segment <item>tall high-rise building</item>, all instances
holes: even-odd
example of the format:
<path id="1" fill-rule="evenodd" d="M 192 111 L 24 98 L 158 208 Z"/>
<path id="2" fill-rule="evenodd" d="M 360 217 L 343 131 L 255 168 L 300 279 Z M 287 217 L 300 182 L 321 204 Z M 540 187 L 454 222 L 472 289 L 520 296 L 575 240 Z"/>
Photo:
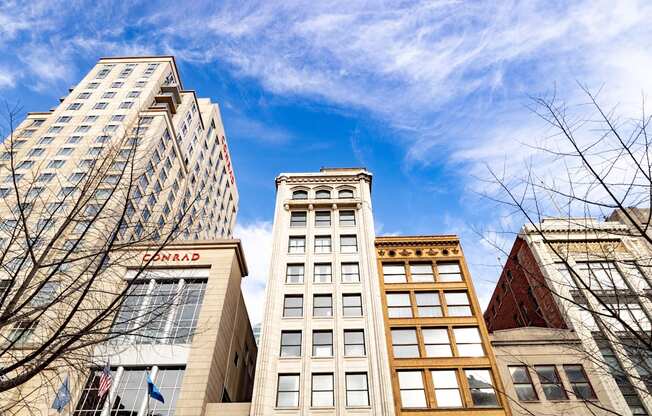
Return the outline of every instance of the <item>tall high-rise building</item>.
<path id="1" fill-rule="evenodd" d="M 441 415 L 510 415 L 508 401 L 503 394 L 503 386 L 482 314 L 458 238 L 450 235 L 435 236 L 392 236 L 376 238 L 376 251 L 382 297 L 383 311 L 396 414 Z"/>
<path id="2" fill-rule="evenodd" d="M 276 177 L 277 193 L 273 232 L 272 259 L 266 294 L 266 301 L 252 405 L 251 415 L 285 414 L 290 415 L 321 414 L 326 415 L 394 415 L 394 409 L 375 258 L 373 218 L 371 204 L 371 174 L 364 169 L 324 169 L 317 173 L 286 173 Z"/>
<path id="3" fill-rule="evenodd" d="M 185 212 L 184 228 L 178 237 L 184 239 L 231 238 L 238 207 L 238 194 L 218 105 L 197 97 L 194 91 L 184 89 L 174 58 L 170 56 L 142 57 L 102 58 L 59 104 L 49 112 L 29 113 L 24 121 L 19 124 L 11 138 L 6 138 L 4 151 L 0 150 L 0 197 L 9 201 L 13 196 L 9 167 L 12 157 L 21 189 L 30 189 L 29 197 L 50 194 L 49 202 L 56 201 L 53 196 L 72 193 L 93 167 L 101 164 L 110 147 L 117 143 L 125 146 L 125 159 L 129 158 L 128 145 L 138 140 L 134 166 L 139 175 L 132 191 L 132 205 L 128 213 L 134 223 L 133 232 L 138 235 L 151 226 L 171 224 L 181 211 Z M 116 170 L 123 166 L 119 153 L 114 156 Z M 9 203 L 0 207 L 0 213 L 13 205 Z M 0 215 L 5 220 L 13 217 L 7 213 Z M 111 182 L 111 173 L 107 172 L 106 182 Z"/>
<path id="4" fill-rule="evenodd" d="M 531 348 L 521 348 L 517 360 L 528 365 L 527 371 L 520 371 L 512 382 L 521 383 L 528 376 L 533 386 L 546 385 L 538 396 L 516 401 L 541 401 L 539 408 L 549 408 L 548 403 L 566 401 L 568 406 L 576 408 L 588 399 L 594 406 L 584 406 L 586 412 L 599 406 L 612 414 L 631 415 L 652 415 L 652 356 L 648 342 L 652 327 L 652 303 L 649 298 L 652 282 L 649 273 L 650 245 L 633 223 L 579 217 L 575 218 L 548 218 L 537 224 L 527 224 L 520 230 L 484 315 L 489 331 L 497 333 L 497 340 L 510 329 L 532 327 L 550 328 L 569 331 L 579 340 L 574 350 L 582 356 L 571 363 L 559 357 L 556 361 L 548 361 L 540 355 L 534 357 Z M 626 214 L 616 212 L 610 217 L 621 220 Z M 526 403 L 524 409 L 537 407 Z M 574 364 L 569 373 L 566 367 Z M 583 367 L 586 373 L 576 370 Z M 548 339 L 552 343 L 560 340 Z"/>

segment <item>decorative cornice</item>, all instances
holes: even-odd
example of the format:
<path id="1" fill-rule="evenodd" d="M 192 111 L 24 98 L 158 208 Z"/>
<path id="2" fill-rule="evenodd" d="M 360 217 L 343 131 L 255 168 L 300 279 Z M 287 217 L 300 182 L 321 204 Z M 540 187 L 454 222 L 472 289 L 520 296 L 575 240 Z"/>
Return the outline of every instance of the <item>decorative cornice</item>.
<path id="1" fill-rule="evenodd" d="M 362 172 L 354 175 L 331 175 L 325 174 L 312 176 L 300 174 L 296 176 L 292 175 L 281 175 L 276 178 L 276 182 L 277 186 L 283 182 L 290 184 L 314 184 L 337 183 L 357 183 L 362 179 L 371 184 L 371 175 Z"/>

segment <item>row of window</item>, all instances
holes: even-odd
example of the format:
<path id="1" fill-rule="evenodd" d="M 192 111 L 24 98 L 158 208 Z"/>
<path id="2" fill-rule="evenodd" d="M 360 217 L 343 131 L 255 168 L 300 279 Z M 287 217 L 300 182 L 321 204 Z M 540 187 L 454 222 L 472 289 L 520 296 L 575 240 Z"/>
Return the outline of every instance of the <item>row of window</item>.
<path id="1" fill-rule="evenodd" d="M 418 291 L 414 292 L 390 292 L 386 293 L 387 311 L 389 318 L 438 317 L 448 316 L 455 317 L 472 316 L 472 310 L 469 297 L 466 291 Z"/>
<path id="2" fill-rule="evenodd" d="M 650 288 L 649 284 L 641 271 L 635 263 L 631 262 L 595 261 L 597 262 L 577 262 L 574 268 L 576 272 L 582 280 L 579 284 L 576 279 L 563 263 L 558 263 L 557 268 L 562 275 L 563 283 L 574 289 L 583 289 L 587 287 L 592 290 L 629 290 L 631 285 L 632 289 L 641 290 L 645 290 Z"/>
<path id="3" fill-rule="evenodd" d="M 358 249 L 357 240 L 357 235 L 340 235 L 340 253 L 357 253 Z M 305 254 L 306 250 L 306 236 L 289 236 L 288 253 L 293 254 Z M 325 235 L 323 236 L 314 236 L 314 253 L 332 253 L 332 245 L 331 236 Z"/>
<path id="4" fill-rule="evenodd" d="M 313 283 L 331 283 L 332 281 L 333 272 L 332 263 L 315 263 L 313 271 Z M 341 263 L 341 281 L 344 283 L 353 283 L 360 282 L 359 264 L 356 262 L 349 262 L 345 263 Z M 304 282 L 305 270 L 304 264 L 288 264 L 286 271 L 286 283 L 293 284 L 301 284 Z"/>
<path id="5" fill-rule="evenodd" d="M 279 357 L 294 358 L 302 356 L 302 330 L 288 330 L 281 332 L 281 343 Z M 312 333 L 312 357 L 334 357 L 333 336 L 333 330 L 314 330 Z M 364 329 L 347 329 L 343 331 L 344 356 L 364 356 L 366 353 L 364 333 Z"/>
<path id="6" fill-rule="evenodd" d="M 345 402 L 347 407 L 365 407 L 369 406 L 369 397 L 368 378 L 366 372 L 347 372 L 345 375 Z M 311 373 L 311 406 L 316 407 L 334 407 L 336 398 L 335 395 L 335 382 L 333 373 Z M 298 407 L 300 399 L 300 374 L 279 374 L 278 378 L 277 391 L 276 406 L 282 408 L 288 407 L 291 408 Z"/>
<path id="7" fill-rule="evenodd" d="M 307 223 L 307 211 L 292 211 L 290 217 L 290 226 L 294 228 L 297 227 L 306 227 Z M 340 210 L 338 213 L 340 226 L 356 226 L 355 212 L 354 210 Z M 317 227 L 331 227 L 331 211 L 315 211 L 314 224 Z"/>
<path id="8" fill-rule="evenodd" d="M 394 358 L 415 358 L 426 357 L 430 358 L 443 357 L 478 357 L 486 356 L 478 327 L 424 327 L 422 328 L 391 328 L 392 349 Z"/>
<path id="9" fill-rule="evenodd" d="M 431 377 L 424 377 L 424 372 L 420 370 L 405 370 L 397 371 L 397 375 L 400 392 L 401 408 L 449 408 L 498 407 L 499 403 L 497 398 L 491 371 L 487 369 L 433 369 L 426 371 Z M 426 387 L 435 394 L 426 394 Z"/>
<path id="10" fill-rule="evenodd" d="M 333 317 L 333 298 L 331 294 L 315 294 L 313 297 L 313 308 L 312 313 L 313 317 Z M 351 294 L 342 294 L 342 315 L 346 317 L 358 317 L 363 315 L 361 295 L 357 293 Z M 283 317 L 303 317 L 303 295 L 285 295 L 283 307 Z"/>
<path id="11" fill-rule="evenodd" d="M 462 281 L 462 274 L 459 262 L 455 261 L 449 261 L 447 262 L 437 262 L 433 264 L 433 262 L 409 262 L 407 269 L 405 263 L 383 263 L 382 266 L 384 284 L 402 283 L 441 282 L 457 282 Z M 436 280 L 435 277 L 435 270 L 436 272 Z"/>
<path id="12" fill-rule="evenodd" d="M 292 200 L 306 200 L 309 196 L 308 191 L 302 190 L 297 190 L 292 192 Z M 325 189 L 315 191 L 315 199 L 331 199 L 331 191 L 326 189 Z M 354 191 L 347 189 L 343 189 L 338 191 L 337 196 L 340 199 L 350 199 L 354 197 Z"/>
<path id="13" fill-rule="evenodd" d="M 572 390 L 573 393 L 578 400 L 596 400 L 596 395 L 582 366 L 578 364 L 561 366 L 571 388 L 570 390 L 566 388 L 561 378 L 558 367 L 554 365 L 536 365 L 533 367 L 534 373 L 539 382 L 542 391 L 546 399 L 551 401 L 568 400 L 569 398 L 568 392 Z M 527 366 L 521 365 L 517 366 L 509 366 L 509 370 L 517 396 L 519 401 L 539 401 L 539 394 L 535 387 L 530 370 Z"/>

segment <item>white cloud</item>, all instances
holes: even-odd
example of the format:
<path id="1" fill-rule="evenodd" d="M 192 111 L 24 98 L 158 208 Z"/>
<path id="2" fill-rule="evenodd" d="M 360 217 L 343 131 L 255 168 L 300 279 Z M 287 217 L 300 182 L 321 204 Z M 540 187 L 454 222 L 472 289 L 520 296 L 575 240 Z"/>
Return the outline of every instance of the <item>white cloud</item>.
<path id="1" fill-rule="evenodd" d="M 258 221 L 246 224 L 237 224 L 234 231 L 235 238 L 241 239 L 245 256 L 250 274 L 243 281 L 242 288 L 250 319 L 253 325 L 261 322 L 265 304 L 265 290 L 268 278 L 269 268 L 272 246 L 272 223 L 265 221 Z"/>

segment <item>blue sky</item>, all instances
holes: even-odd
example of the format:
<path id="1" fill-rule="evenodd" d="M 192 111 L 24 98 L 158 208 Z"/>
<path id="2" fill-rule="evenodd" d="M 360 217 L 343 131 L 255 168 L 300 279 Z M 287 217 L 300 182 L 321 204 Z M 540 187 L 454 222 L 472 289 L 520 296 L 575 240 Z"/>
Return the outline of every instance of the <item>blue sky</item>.
<path id="1" fill-rule="evenodd" d="M 516 2 L 402 1 L 282 1 L 159 2 L 151 1 L 50 1 L 4 2 L 0 6 L 0 99 L 20 103 L 26 111 L 48 110 L 102 56 L 144 54 L 175 54 L 185 86 L 220 104 L 241 197 L 237 235 L 243 238 L 252 273 L 245 285 L 252 320 L 258 321 L 266 276 L 274 198 L 274 178 L 280 171 L 314 171 L 323 166 L 365 166 L 374 173 L 373 198 L 377 234 L 416 234 L 459 233 L 482 301 L 488 300 L 501 268 L 499 254 L 480 239 L 474 230 L 510 229 L 515 232 L 523 222 L 478 195 L 486 189 L 487 165 L 516 175 L 532 156 L 529 145 L 549 133 L 529 108 L 529 96 L 557 91 L 558 96 L 570 102 L 581 100 L 576 81 L 602 89 L 601 100 L 621 108 L 634 108 L 643 93 L 652 91 L 651 3 L 631 1 Z M 509 247 L 514 235 L 502 235 L 498 239 Z"/>

